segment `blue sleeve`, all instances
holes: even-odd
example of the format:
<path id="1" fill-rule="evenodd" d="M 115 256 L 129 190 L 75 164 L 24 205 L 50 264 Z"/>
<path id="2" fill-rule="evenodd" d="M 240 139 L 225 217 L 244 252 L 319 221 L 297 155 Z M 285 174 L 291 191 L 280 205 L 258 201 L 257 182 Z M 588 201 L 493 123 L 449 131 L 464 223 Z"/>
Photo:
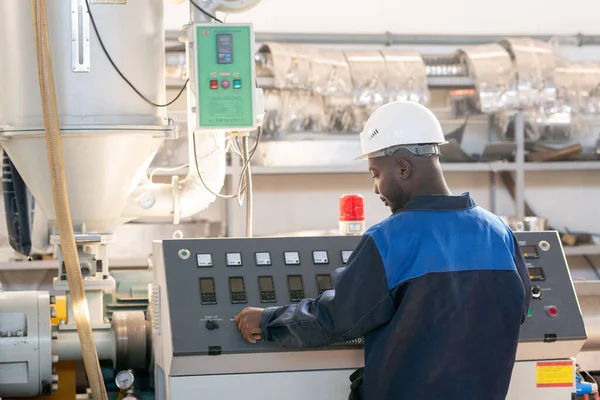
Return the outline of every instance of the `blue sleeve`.
<path id="1" fill-rule="evenodd" d="M 531 281 L 529 273 L 526 266 L 526 263 L 516 237 L 512 231 L 509 231 L 512 237 L 514 250 L 513 248 L 513 256 L 515 265 L 518 272 L 524 285 L 525 293 L 523 308 L 523 315 L 521 323 L 525 322 L 529 310 L 531 298 Z"/>
<path id="2" fill-rule="evenodd" d="M 286 306 L 268 308 L 263 311 L 261 324 L 264 340 L 277 342 L 281 347 L 296 348 L 322 347 L 338 341 L 355 339 L 389 322 L 395 313 L 395 306 L 389 290 L 383 263 L 375 243 L 370 236 L 363 236 L 347 263 L 346 267 L 337 269 L 332 276 L 336 290 L 328 290 L 316 299 L 305 299 L 298 303 Z"/>

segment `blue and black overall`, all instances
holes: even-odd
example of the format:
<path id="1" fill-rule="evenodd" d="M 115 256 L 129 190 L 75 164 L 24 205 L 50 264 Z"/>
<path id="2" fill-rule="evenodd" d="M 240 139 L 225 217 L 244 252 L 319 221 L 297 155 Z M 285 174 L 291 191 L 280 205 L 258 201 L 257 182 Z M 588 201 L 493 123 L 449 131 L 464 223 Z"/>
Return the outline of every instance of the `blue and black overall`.
<path id="1" fill-rule="evenodd" d="M 514 364 L 520 328 L 529 307 L 531 284 L 520 248 L 513 233 L 500 218 L 478 206 L 467 193 L 460 196 L 431 195 L 415 197 L 400 210 L 367 231 L 361 239 L 345 267 L 334 271 L 335 290 L 327 291 L 315 299 L 307 299 L 289 306 L 268 308 L 263 312 L 261 326 L 265 340 L 274 341 L 283 347 L 308 348 L 326 346 L 334 342 L 364 337 L 364 372 L 351 396 L 365 400 L 425 400 L 429 399 L 462 400 L 472 399 L 505 400 Z"/>

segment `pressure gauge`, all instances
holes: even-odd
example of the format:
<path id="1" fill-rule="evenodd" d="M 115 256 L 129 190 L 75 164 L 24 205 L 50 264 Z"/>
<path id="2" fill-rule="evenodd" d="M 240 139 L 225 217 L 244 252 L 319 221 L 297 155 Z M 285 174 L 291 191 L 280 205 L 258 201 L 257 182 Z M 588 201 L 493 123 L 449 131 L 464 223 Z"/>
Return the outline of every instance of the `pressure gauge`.
<path id="1" fill-rule="evenodd" d="M 128 370 L 123 370 L 118 373 L 115 379 L 115 382 L 118 388 L 122 390 L 128 390 L 132 388 L 134 383 L 134 377 L 132 372 Z"/>

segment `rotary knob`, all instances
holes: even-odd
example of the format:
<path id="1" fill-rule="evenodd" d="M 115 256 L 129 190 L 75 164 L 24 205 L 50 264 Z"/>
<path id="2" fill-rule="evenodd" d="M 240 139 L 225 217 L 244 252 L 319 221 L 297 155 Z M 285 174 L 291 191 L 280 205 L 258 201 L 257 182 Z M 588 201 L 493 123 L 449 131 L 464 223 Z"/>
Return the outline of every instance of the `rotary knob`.
<path id="1" fill-rule="evenodd" d="M 207 320 L 205 324 L 205 327 L 209 330 L 214 330 L 219 328 L 219 325 L 217 321 L 211 320 Z"/>
<path id="2" fill-rule="evenodd" d="M 537 299 L 541 299 L 542 297 L 542 292 L 539 286 L 532 286 L 532 290 L 531 288 L 532 294 L 532 298 Z"/>

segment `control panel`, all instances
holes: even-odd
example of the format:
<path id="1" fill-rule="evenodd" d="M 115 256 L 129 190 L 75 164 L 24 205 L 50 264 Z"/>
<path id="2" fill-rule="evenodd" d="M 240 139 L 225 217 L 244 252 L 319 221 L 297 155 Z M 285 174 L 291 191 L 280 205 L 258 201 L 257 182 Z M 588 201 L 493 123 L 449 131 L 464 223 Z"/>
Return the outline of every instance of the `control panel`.
<path id="1" fill-rule="evenodd" d="M 193 32 L 194 54 L 189 63 L 194 66 L 192 76 L 196 90 L 197 112 L 196 130 L 249 131 L 256 129 L 256 89 L 254 51 L 254 34 L 251 24 L 197 24 L 192 26 Z"/>
<path id="2" fill-rule="evenodd" d="M 272 343 L 249 344 L 242 338 L 233 321 L 234 317 L 245 307 L 254 306 L 263 308 L 294 303 L 306 298 L 315 298 L 324 292 L 334 288 L 331 272 L 345 265 L 360 238 L 355 236 L 336 237 L 320 237 L 228 239 L 176 239 L 163 241 L 165 275 L 168 291 L 174 355 L 233 354 L 249 352 L 287 351 Z M 362 346 L 362 339 L 334 345 L 338 348 Z"/>
<path id="3" fill-rule="evenodd" d="M 531 292 L 531 302 L 526 323 L 521 327 L 520 342 L 552 342 L 565 340 L 586 339 L 586 331 L 559 236 L 554 230 L 545 232 L 515 232 L 527 266 L 532 287 Z"/>
<path id="4" fill-rule="evenodd" d="M 173 343 L 173 352 L 175 356 L 281 352 L 290 352 L 273 343 L 248 344 L 242 337 L 232 320 L 246 306 L 266 307 L 283 305 L 298 302 L 305 298 L 315 298 L 327 290 L 335 289 L 331 274 L 337 268 L 345 265 L 360 238 L 355 236 L 315 237 L 199 239 L 176 239 L 163 241 L 163 252 Z M 586 334 L 581 314 L 558 234 L 552 231 L 544 232 L 515 232 L 525 258 L 532 283 L 531 304 L 527 320 L 521 329 L 520 342 L 549 342 L 565 340 L 585 340 Z M 362 345 L 362 339 L 357 341 L 335 344 L 335 348 L 355 348 Z"/>

